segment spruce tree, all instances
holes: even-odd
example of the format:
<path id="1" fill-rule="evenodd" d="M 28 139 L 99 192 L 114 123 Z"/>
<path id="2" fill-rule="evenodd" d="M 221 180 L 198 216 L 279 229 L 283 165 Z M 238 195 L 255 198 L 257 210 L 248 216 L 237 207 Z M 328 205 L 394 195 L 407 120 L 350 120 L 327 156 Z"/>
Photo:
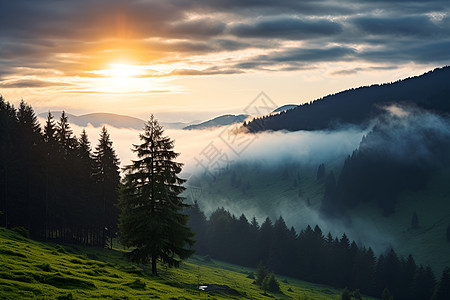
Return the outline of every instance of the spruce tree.
<path id="1" fill-rule="evenodd" d="M 182 169 L 182 164 L 174 161 L 180 155 L 173 151 L 174 143 L 169 137 L 163 135 L 163 128 L 152 115 L 145 125 L 143 133 L 139 135 L 142 144 L 133 145 L 133 150 L 137 155 L 137 160 L 133 160 L 131 165 L 125 168 L 126 173 L 120 199 L 119 206 L 121 210 L 119 227 L 121 240 L 126 246 L 134 248 L 128 255 L 132 261 L 143 263 L 151 261 L 153 274 L 157 276 L 157 260 L 159 259 L 170 267 L 178 267 L 181 260 L 188 258 L 194 252 L 191 248 L 195 241 L 193 239 L 194 234 L 188 224 L 188 216 L 180 211 L 188 206 L 180 195 L 185 188 L 181 185 L 186 181 L 178 177 Z"/>
<path id="2" fill-rule="evenodd" d="M 47 238 L 51 237 L 51 231 L 56 229 L 53 220 L 56 214 L 55 201 L 56 195 L 55 186 L 57 186 L 57 178 L 56 167 L 58 164 L 58 154 L 59 145 L 57 140 L 56 125 L 53 116 L 49 110 L 46 122 L 44 126 L 44 133 L 43 137 L 44 141 L 45 170 L 45 206 L 45 237 Z"/>
<path id="3" fill-rule="evenodd" d="M 92 224 L 95 224 L 98 217 L 98 210 L 93 203 L 95 203 L 96 193 L 94 192 L 95 188 L 94 179 L 92 175 L 94 166 L 94 158 L 93 160 L 91 145 L 85 130 L 83 130 L 78 141 L 78 146 L 76 150 L 76 158 L 77 162 L 76 169 L 76 173 L 77 181 L 76 179 L 77 192 L 79 199 L 78 204 L 78 208 L 81 212 L 78 219 L 78 230 L 82 230 L 83 234 L 80 234 L 82 243 L 87 244 L 90 242 L 88 238 L 88 232 L 92 233 Z"/>
<path id="4" fill-rule="evenodd" d="M 419 221 L 418 216 L 416 212 L 414 212 L 411 219 L 411 228 L 414 229 L 418 229 L 419 227 Z"/>
<path id="5" fill-rule="evenodd" d="M 112 248 L 112 239 L 117 226 L 118 214 L 119 213 L 116 207 L 119 197 L 118 192 L 120 181 L 119 160 L 116 154 L 109 134 L 107 131 L 106 127 L 103 127 L 100 136 L 99 140 L 94 153 L 94 167 L 93 176 L 97 184 L 99 200 L 97 203 L 97 207 L 100 211 L 102 216 L 99 220 L 99 227 L 104 230 L 102 244 L 106 245 L 106 237 L 108 237 L 110 241 L 110 248 Z"/>
<path id="6" fill-rule="evenodd" d="M 22 197 L 20 202 L 23 202 L 21 213 L 24 219 L 22 225 L 27 227 L 34 237 L 43 233 L 43 229 L 40 222 L 43 218 L 44 210 L 42 198 L 37 195 L 41 195 L 41 187 L 45 184 L 41 181 L 43 177 L 41 172 L 43 162 L 40 151 L 42 146 L 42 141 L 41 128 L 33 109 L 33 108 L 22 100 L 17 111 L 17 118 L 19 125 L 19 132 L 16 133 L 20 136 L 17 142 L 17 151 L 21 157 L 20 161 L 15 164 L 15 168 L 20 172 Z"/>
<path id="7" fill-rule="evenodd" d="M 432 300 L 439 300 L 450 299 L 450 268 L 447 267 L 443 272 L 442 275 L 440 282 L 436 285 L 433 295 L 431 299 Z"/>

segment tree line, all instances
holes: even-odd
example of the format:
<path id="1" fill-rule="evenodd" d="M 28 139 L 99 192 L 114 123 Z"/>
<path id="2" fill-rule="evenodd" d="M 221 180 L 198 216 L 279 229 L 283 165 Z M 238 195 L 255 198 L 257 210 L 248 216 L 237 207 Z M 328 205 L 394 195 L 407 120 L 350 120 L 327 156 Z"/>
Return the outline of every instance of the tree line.
<path id="1" fill-rule="evenodd" d="M 206 255 L 235 264 L 251 267 L 255 267 L 261 262 L 276 273 L 297 278 L 306 281 L 330 285 L 341 288 L 347 287 L 353 290 L 358 289 L 363 293 L 380 298 L 385 288 L 397 300 L 416 300 L 430 299 L 437 290 L 448 289 L 450 285 L 447 279 L 449 274 L 448 268 L 444 273 L 440 284 L 436 285 L 437 281 L 433 272 L 429 266 L 418 265 L 411 255 L 406 258 L 399 257 L 393 248 L 377 257 L 371 248 L 364 247 L 351 240 L 344 233 L 340 238 L 332 236 L 329 232 L 326 236 L 318 226 L 312 227 L 308 226 L 298 233 L 293 227 L 288 228 L 281 215 L 274 223 L 268 218 L 260 225 L 254 217 L 249 221 L 245 215 L 236 217 L 223 208 L 219 208 L 207 218 L 196 203 L 187 211 L 190 217 L 189 223 L 196 234 L 197 243 L 194 248 L 198 254 Z"/>
<path id="2" fill-rule="evenodd" d="M 119 161 L 106 128 L 102 128 L 97 146 L 93 150 L 84 129 L 79 138 L 74 135 L 64 111 L 59 120 L 55 120 L 50 111 L 42 129 L 32 107 L 22 100 L 17 109 L 0 95 L 0 212 L 0 225 L 8 228 L 21 226 L 27 228 L 32 238 L 101 246 L 110 241 L 117 227 L 118 209 L 113 205 L 117 202 L 118 194 L 117 188 L 120 182 Z"/>

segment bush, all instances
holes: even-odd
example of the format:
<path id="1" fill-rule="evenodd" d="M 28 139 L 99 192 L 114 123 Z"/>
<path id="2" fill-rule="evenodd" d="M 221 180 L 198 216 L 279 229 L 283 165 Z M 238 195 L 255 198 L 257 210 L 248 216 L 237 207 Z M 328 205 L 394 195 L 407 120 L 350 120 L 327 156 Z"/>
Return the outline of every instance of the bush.
<path id="1" fill-rule="evenodd" d="M 275 292 L 273 293 L 278 293 L 281 291 L 280 288 L 279 284 L 275 277 L 273 273 L 271 273 L 265 277 L 262 283 L 261 287 L 266 291 Z"/>
<path id="2" fill-rule="evenodd" d="M 346 287 L 342 292 L 341 295 L 341 300 L 351 300 L 350 292 L 349 291 Z"/>
<path id="3" fill-rule="evenodd" d="M 142 279 L 136 279 L 135 281 L 125 284 L 131 288 L 136 289 L 143 289 L 141 290 L 145 289 L 146 285 L 146 283 L 142 281 L 140 280 Z"/>
<path id="4" fill-rule="evenodd" d="M 27 228 L 20 226 L 18 227 L 13 227 L 11 230 L 17 233 L 26 238 L 29 238 L 30 237 L 29 230 Z"/>
<path id="5" fill-rule="evenodd" d="M 258 267 L 256 277 L 256 284 L 260 286 L 261 286 L 265 278 L 268 276 L 269 272 L 267 268 L 261 262 Z"/>
<path id="6" fill-rule="evenodd" d="M 53 271 L 53 270 L 50 265 L 51 264 L 45 263 L 38 266 L 38 269 L 39 267 L 42 271 L 49 272 Z"/>

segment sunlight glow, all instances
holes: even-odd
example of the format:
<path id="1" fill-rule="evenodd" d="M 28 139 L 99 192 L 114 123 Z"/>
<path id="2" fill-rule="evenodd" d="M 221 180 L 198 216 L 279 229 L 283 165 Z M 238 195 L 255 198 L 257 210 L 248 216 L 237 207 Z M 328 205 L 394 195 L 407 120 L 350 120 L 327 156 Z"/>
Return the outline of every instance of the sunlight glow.
<path id="1" fill-rule="evenodd" d="M 98 75 L 106 77 L 112 77 L 121 79 L 126 78 L 141 76 L 145 74 L 146 73 L 143 67 L 134 65 L 114 63 L 115 64 L 109 64 L 110 68 L 102 70 L 87 71 L 89 72 L 87 73 L 92 73 Z"/>

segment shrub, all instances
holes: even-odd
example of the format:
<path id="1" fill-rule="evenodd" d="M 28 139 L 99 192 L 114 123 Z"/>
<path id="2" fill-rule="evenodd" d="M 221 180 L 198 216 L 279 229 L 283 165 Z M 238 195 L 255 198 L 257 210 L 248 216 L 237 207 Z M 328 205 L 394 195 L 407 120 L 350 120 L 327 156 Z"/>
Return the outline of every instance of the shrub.
<path id="1" fill-rule="evenodd" d="M 349 291 L 346 287 L 342 292 L 341 295 L 341 300 L 351 300 L 350 292 Z"/>
<path id="2" fill-rule="evenodd" d="M 278 293 L 281 291 L 280 288 L 279 284 L 275 277 L 273 273 L 271 273 L 265 277 L 262 283 L 261 287 L 266 291 L 275 292 L 273 293 Z"/>

